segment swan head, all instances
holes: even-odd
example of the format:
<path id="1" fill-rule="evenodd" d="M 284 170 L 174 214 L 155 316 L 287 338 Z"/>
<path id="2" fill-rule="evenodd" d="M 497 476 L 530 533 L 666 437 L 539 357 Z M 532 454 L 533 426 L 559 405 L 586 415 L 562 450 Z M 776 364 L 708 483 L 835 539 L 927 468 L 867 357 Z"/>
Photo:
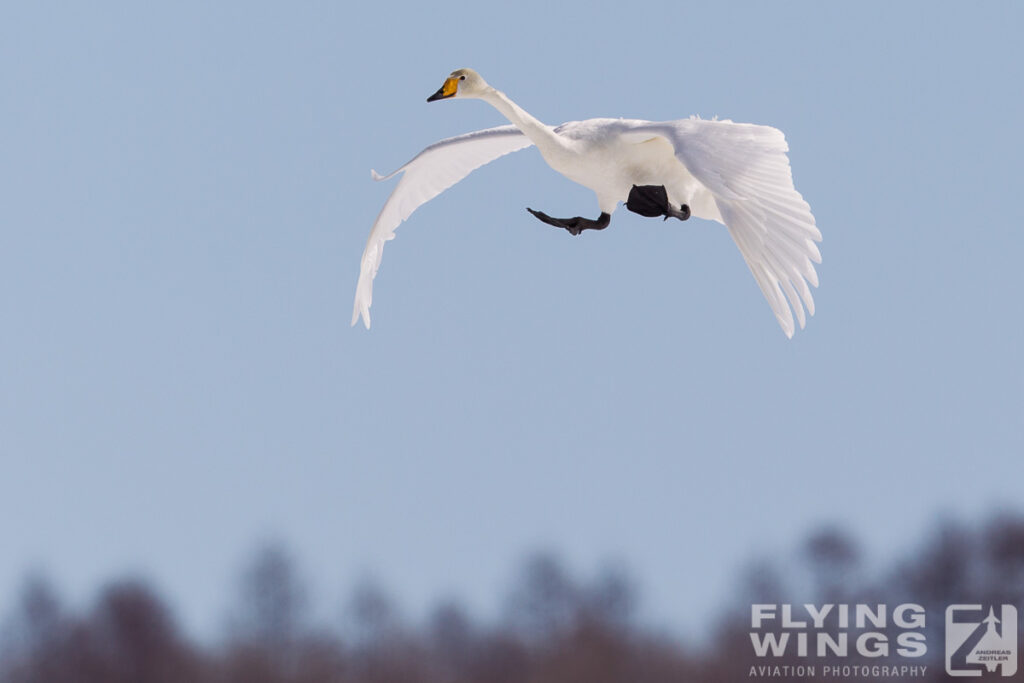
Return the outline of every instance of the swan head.
<path id="1" fill-rule="evenodd" d="M 452 72 L 444 82 L 441 88 L 427 99 L 428 102 L 457 97 L 464 98 L 479 98 L 489 87 L 482 77 L 472 69 L 464 68 Z"/>

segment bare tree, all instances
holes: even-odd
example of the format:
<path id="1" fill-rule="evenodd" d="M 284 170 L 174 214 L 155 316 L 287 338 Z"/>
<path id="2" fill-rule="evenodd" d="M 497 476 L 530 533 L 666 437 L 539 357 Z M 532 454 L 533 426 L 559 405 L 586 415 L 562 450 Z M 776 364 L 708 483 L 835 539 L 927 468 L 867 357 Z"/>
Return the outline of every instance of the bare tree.
<path id="1" fill-rule="evenodd" d="M 241 574 L 237 602 L 229 621 L 230 645 L 226 677 L 231 681 L 254 683 L 284 681 L 294 678 L 300 666 L 300 653 L 303 637 L 307 635 L 307 599 L 306 590 L 296 571 L 292 558 L 281 543 L 271 542 L 261 547 Z"/>
<path id="2" fill-rule="evenodd" d="M 0 675 L 6 680 L 21 683 L 54 683 L 69 680 L 65 655 L 53 656 L 66 651 L 70 633 L 70 625 L 56 592 L 47 578 L 40 574 L 32 574 L 23 586 L 18 607 L 8 631 L 0 656 Z"/>
<path id="3" fill-rule="evenodd" d="M 527 559 L 520 576 L 509 597 L 507 612 L 510 626 L 527 638 L 548 643 L 567 632 L 573 625 L 581 604 L 580 592 L 562 565 L 553 555 L 540 553 Z"/>
<path id="4" fill-rule="evenodd" d="M 825 527 L 811 534 L 803 546 L 803 559 L 810 568 L 816 584 L 816 592 L 819 597 L 840 600 L 847 596 L 849 587 L 859 584 L 857 573 L 860 567 L 860 551 L 854 540 L 845 532 L 837 527 Z"/>

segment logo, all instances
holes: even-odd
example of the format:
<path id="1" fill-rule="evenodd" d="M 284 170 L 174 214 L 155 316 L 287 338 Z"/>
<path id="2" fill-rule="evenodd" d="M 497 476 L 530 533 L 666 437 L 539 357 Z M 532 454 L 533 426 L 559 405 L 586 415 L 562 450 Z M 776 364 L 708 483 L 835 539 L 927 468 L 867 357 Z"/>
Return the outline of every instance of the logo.
<path id="1" fill-rule="evenodd" d="M 1017 629 L 1018 619 L 1016 607 L 1009 605 L 1001 605 L 998 614 L 994 606 L 970 605 L 950 605 L 946 611 L 946 652 L 945 656 L 946 672 L 952 676 L 978 676 L 998 670 L 1003 677 L 1013 676 L 1017 670 Z"/>
<path id="2" fill-rule="evenodd" d="M 877 679 L 925 678 L 929 667 L 922 659 L 928 652 L 925 632 L 927 615 L 923 606 L 913 603 L 904 603 L 891 607 L 885 604 L 807 604 L 752 604 L 750 639 L 755 659 L 749 661 L 748 678 L 816 679 L 819 675 L 834 679 L 864 678 Z"/>

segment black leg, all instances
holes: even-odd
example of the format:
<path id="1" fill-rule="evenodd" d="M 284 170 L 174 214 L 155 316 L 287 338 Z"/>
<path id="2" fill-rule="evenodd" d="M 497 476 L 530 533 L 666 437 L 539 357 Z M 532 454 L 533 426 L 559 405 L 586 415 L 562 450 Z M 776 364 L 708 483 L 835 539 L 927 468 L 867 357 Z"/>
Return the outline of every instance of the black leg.
<path id="1" fill-rule="evenodd" d="M 571 234 L 578 236 L 583 231 L 588 229 L 601 230 L 607 227 L 610 222 L 610 214 L 602 212 L 597 220 L 578 217 L 563 219 L 553 218 L 542 212 L 526 208 L 530 213 L 543 222 L 553 226 L 565 229 Z"/>
<path id="2" fill-rule="evenodd" d="M 688 205 L 684 204 L 678 210 L 669 203 L 665 186 L 640 186 L 634 185 L 629 194 L 626 204 L 627 209 L 644 216 L 651 217 L 663 216 L 666 221 L 670 216 L 681 220 L 687 220 L 691 214 Z"/>

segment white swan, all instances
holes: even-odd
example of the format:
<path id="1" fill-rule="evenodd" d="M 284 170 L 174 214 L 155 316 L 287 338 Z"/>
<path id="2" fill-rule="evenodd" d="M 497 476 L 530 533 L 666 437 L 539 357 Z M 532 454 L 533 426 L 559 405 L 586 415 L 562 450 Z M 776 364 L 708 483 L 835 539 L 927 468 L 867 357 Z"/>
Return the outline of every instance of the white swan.
<path id="1" fill-rule="evenodd" d="M 802 329 L 805 324 L 804 306 L 812 316 L 815 307 L 808 283 L 819 285 L 813 262 L 822 262 L 816 243 L 822 239 L 809 206 L 793 186 L 783 132 L 767 126 L 695 118 L 665 122 L 617 119 L 593 119 L 549 126 L 534 118 L 469 68 L 454 71 L 428 102 L 447 98 L 477 98 L 491 104 L 513 124 L 470 133 L 436 142 L 393 173 L 383 177 L 372 171 L 375 181 L 404 173 L 373 224 L 362 258 L 352 321 L 353 326 L 360 316 L 369 329 L 373 279 L 379 267 L 385 242 L 394 238 L 394 230 L 419 207 L 479 167 L 507 154 L 535 144 L 550 167 L 596 193 L 601 215 L 598 219 L 575 218 L 559 219 L 528 209 L 536 218 L 577 235 L 585 229 L 604 229 L 620 201 L 639 214 L 686 219 L 691 215 L 725 224 L 788 338 L 794 333 L 793 312 Z"/>

